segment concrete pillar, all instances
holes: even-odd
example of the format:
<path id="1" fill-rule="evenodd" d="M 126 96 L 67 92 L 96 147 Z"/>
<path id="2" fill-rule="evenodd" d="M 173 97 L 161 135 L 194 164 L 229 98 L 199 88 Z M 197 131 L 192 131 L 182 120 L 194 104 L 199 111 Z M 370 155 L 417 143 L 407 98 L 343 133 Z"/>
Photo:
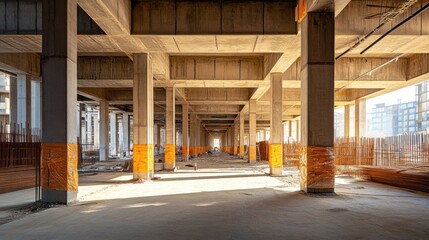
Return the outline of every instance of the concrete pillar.
<path id="1" fill-rule="evenodd" d="M 78 175 L 77 166 L 78 162 L 77 127 L 76 119 L 77 95 L 77 6 L 76 0 L 43 0 L 42 21 L 43 34 L 42 39 L 42 71 L 43 75 L 42 122 L 41 178 L 42 192 L 42 202 L 58 202 L 66 204 L 76 200 L 78 188 Z"/>
<path id="2" fill-rule="evenodd" d="M 105 161 L 109 159 L 109 106 L 108 102 L 104 101 L 100 101 L 99 105 L 100 107 L 99 113 L 100 117 L 99 122 L 99 160 L 101 161 Z"/>
<path id="3" fill-rule="evenodd" d="M 18 74 L 17 77 L 17 123 L 22 125 L 22 127 L 27 128 L 27 126 L 31 128 L 31 76 L 26 74 Z"/>
<path id="4" fill-rule="evenodd" d="M 346 139 L 350 137 L 350 105 L 345 105 L 344 108 L 344 138 L 346 138 Z"/>
<path id="5" fill-rule="evenodd" d="M 256 110 L 256 101 L 255 99 L 251 99 L 250 101 L 249 99 L 249 142 L 248 161 L 249 163 L 254 162 L 256 162 Z"/>
<path id="6" fill-rule="evenodd" d="M 83 103 L 81 103 L 80 106 L 80 116 L 81 114 L 80 123 L 80 143 L 82 144 L 86 144 L 87 142 L 87 132 L 86 115 L 86 105 Z"/>
<path id="7" fill-rule="evenodd" d="M 190 116 L 190 155 L 194 157 L 195 157 L 198 155 L 197 150 L 197 115 L 191 113 Z"/>
<path id="8" fill-rule="evenodd" d="M 122 135 L 122 156 L 128 157 L 130 154 L 130 131 L 129 127 L 130 123 L 129 113 L 123 113 L 122 116 L 122 130 L 123 134 Z"/>
<path id="9" fill-rule="evenodd" d="M 233 153 L 235 157 L 238 153 L 239 141 L 239 121 L 240 120 L 236 119 L 234 121 L 234 136 L 233 136 L 234 138 L 233 143 L 234 141 L 234 146 Z"/>
<path id="10" fill-rule="evenodd" d="M 156 140 L 154 140 L 157 146 L 158 155 L 159 153 L 160 155 L 161 147 L 161 126 L 160 124 L 156 124 L 154 129 L 155 133 L 155 137 L 154 139 Z"/>
<path id="11" fill-rule="evenodd" d="M 189 124 L 188 114 L 189 110 L 189 105 L 187 104 L 183 104 L 182 107 L 182 156 L 186 161 L 189 157 L 189 142 L 188 138 L 189 130 L 188 128 Z"/>
<path id="12" fill-rule="evenodd" d="M 41 82 L 37 81 L 32 81 L 31 84 L 31 126 L 32 128 L 41 129 L 41 96 L 42 98 L 41 91 Z"/>
<path id="13" fill-rule="evenodd" d="M 15 125 L 18 121 L 17 119 L 18 117 L 18 112 L 17 114 L 18 109 L 17 90 L 17 78 L 14 76 L 10 75 L 10 90 L 9 94 L 10 98 L 10 119 L 10 123 L 14 123 Z"/>
<path id="14" fill-rule="evenodd" d="M 153 134 L 154 114 L 153 105 L 154 107 L 153 94 L 153 77 L 151 60 L 149 54 L 145 53 L 133 55 L 134 70 L 133 91 L 133 125 L 134 131 L 133 150 L 134 154 L 133 159 L 133 177 L 135 180 L 146 179 L 151 179 L 154 174 L 154 155 Z"/>
<path id="15" fill-rule="evenodd" d="M 113 156 L 117 156 L 118 152 L 117 150 L 118 142 L 118 138 L 117 119 L 117 115 L 115 112 L 111 112 L 109 115 L 110 127 L 110 141 L 109 145 L 110 155 Z"/>
<path id="16" fill-rule="evenodd" d="M 366 100 L 364 99 L 357 99 L 359 100 L 355 100 L 355 141 L 358 145 L 360 142 L 360 138 L 365 136 L 366 134 Z"/>
<path id="17" fill-rule="evenodd" d="M 271 107 L 270 111 L 271 115 L 270 124 L 270 136 L 269 151 L 269 155 L 270 175 L 281 175 L 283 167 L 283 161 L 282 154 L 283 156 L 282 125 L 282 115 L 283 117 L 282 108 L 282 73 L 271 73 Z"/>
<path id="18" fill-rule="evenodd" d="M 292 120 L 289 120 L 288 122 L 289 126 L 288 137 L 292 137 Z"/>
<path id="19" fill-rule="evenodd" d="M 301 133 L 300 170 L 300 177 L 301 189 L 306 192 L 315 193 L 329 193 L 334 191 L 334 185 L 335 175 L 333 147 L 334 141 L 334 73 L 335 19 L 333 9 L 327 9 L 323 8 L 322 12 L 312 11 L 308 12 L 301 25 L 302 31 L 301 51 L 302 55 L 301 60 Z M 335 5 L 334 1 L 330 0 L 331 5 Z"/>
<path id="20" fill-rule="evenodd" d="M 244 158 L 244 113 L 240 113 L 239 116 L 239 154 L 240 158 Z"/>
<path id="21" fill-rule="evenodd" d="M 173 170 L 175 167 L 175 154 L 176 156 L 175 134 L 176 130 L 175 129 L 175 89 L 172 87 L 167 87 L 166 90 L 166 141 L 164 157 L 164 169 L 169 170 Z"/>
<path id="22" fill-rule="evenodd" d="M 296 137 L 295 135 L 296 142 L 299 142 L 300 140 L 300 121 L 298 118 L 295 122 L 296 126 Z"/>

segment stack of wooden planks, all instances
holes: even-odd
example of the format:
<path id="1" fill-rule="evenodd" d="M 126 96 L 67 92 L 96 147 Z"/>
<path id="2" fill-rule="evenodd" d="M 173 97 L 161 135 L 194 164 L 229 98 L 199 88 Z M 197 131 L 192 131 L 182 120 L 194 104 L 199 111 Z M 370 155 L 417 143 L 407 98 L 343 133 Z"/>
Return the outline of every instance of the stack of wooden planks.
<path id="1" fill-rule="evenodd" d="M 36 182 L 35 179 L 35 166 L 19 166 L 21 167 L 7 168 L 0 168 L 0 194 L 3 193 L 15 191 L 28 188 L 34 187 Z"/>

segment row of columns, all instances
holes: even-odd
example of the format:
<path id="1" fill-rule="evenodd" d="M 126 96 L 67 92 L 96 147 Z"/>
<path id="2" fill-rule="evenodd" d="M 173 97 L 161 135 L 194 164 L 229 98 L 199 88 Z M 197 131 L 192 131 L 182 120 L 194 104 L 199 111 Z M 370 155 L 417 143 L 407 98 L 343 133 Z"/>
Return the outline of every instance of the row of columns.
<path id="1" fill-rule="evenodd" d="M 78 186 L 77 160 L 78 156 L 76 111 L 77 97 L 77 5 L 76 0 L 43 0 L 43 30 L 42 53 L 43 90 L 42 133 L 42 201 L 67 203 L 76 199 Z M 307 192 L 332 192 L 334 187 L 333 141 L 334 97 L 334 12 L 324 9 L 322 13 L 310 9 L 302 23 L 301 88 L 302 147 L 300 156 L 301 188 Z M 134 146 L 133 173 L 134 179 L 152 179 L 154 172 L 154 143 L 153 76 L 150 56 L 145 53 L 133 54 L 134 73 L 133 90 L 134 124 Z M 271 84 L 270 139 L 269 152 L 270 170 L 273 175 L 282 174 L 282 73 L 272 73 L 270 77 Z M 190 155 L 197 155 L 204 147 L 205 130 L 201 129 L 201 122 L 196 115 L 191 114 L 191 123 L 194 127 L 190 129 L 191 140 Z M 169 88 L 167 92 L 166 145 L 173 145 L 175 116 L 174 107 L 174 88 Z M 244 115 L 239 115 L 239 155 L 244 157 Z M 164 168 L 170 169 L 174 167 L 175 154 L 171 154 L 173 148 L 167 147 Z M 250 129 L 255 128 L 255 102 L 250 102 Z M 253 155 L 250 147 L 254 145 L 255 136 L 250 133 L 249 155 Z M 235 134 L 230 129 L 229 138 L 230 144 L 234 143 Z M 103 103 L 103 112 L 107 114 L 107 103 Z"/>

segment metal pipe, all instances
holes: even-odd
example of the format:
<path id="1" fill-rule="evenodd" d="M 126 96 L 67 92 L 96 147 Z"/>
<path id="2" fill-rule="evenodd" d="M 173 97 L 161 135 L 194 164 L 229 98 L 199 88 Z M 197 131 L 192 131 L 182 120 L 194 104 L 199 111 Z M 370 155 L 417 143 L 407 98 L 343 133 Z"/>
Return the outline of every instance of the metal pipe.
<path id="1" fill-rule="evenodd" d="M 384 38 L 389 34 L 413 18 L 419 15 L 429 8 L 429 3 L 426 4 L 426 5 L 413 14 L 402 21 L 391 29 L 385 33 L 375 41 L 366 48 L 361 52 L 359 53 L 361 54 L 365 53 L 368 50 Z"/>

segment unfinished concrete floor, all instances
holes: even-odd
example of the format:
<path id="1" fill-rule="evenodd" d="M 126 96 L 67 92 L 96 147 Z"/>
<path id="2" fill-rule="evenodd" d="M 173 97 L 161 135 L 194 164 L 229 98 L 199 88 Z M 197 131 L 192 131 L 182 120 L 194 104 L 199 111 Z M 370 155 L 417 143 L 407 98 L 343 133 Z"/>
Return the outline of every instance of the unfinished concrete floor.
<path id="1" fill-rule="evenodd" d="M 429 239 L 429 194 L 420 193 L 368 182 L 358 182 L 346 177 L 337 177 L 336 196 L 323 196 L 305 195 L 297 190 L 296 171 L 287 171 L 285 177 L 275 178 L 263 175 L 267 164 L 258 163 L 251 165 L 222 154 L 211 159 L 197 161 L 199 169 L 196 173 L 184 163 L 179 163 L 180 171 L 175 173 L 157 173 L 159 180 L 138 184 L 130 183 L 131 174 L 109 173 L 81 177 L 79 202 L 71 206 L 48 209 L 0 226 L 0 239 Z"/>

